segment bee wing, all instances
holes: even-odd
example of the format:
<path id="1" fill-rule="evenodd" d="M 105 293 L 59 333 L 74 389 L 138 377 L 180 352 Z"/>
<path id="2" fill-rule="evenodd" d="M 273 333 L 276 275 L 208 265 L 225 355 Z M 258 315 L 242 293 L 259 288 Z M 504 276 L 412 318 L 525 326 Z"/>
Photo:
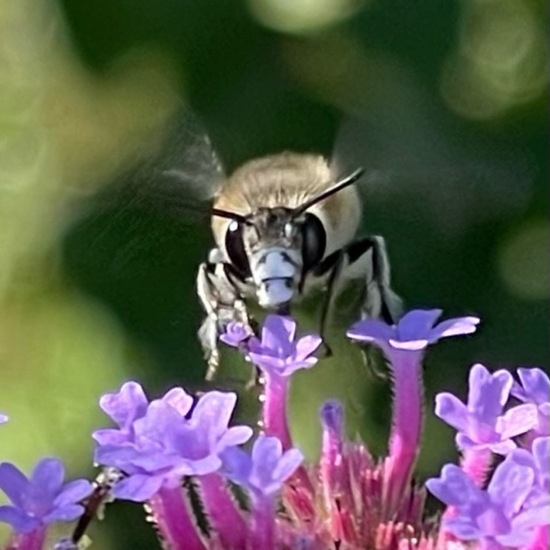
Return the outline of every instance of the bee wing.
<path id="1" fill-rule="evenodd" d="M 152 259 L 161 253 L 163 243 L 181 238 L 189 231 L 189 225 L 208 227 L 211 200 L 224 178 L 223 168 L 208 136 L 198 119 L 191 112 L 183 111 L 174 116 L 161 133 L 160 137 L 154 136 L 134 162 L 120 171 L 91 199 L 70 228 L 67 239 L 68 247 L 73 243 L 79 248 L 79 263 L 89 261 L 91 266 L 100 258 L 104 258 L 106 270 L 117 274 L 125 270 L 131 270 L 133 264 L 147 257 Z"/>
<path id="2" fill-rule="evenodd" d="M 366 215 L 378 210 L 397 216 L 422 218 L 443 234 L 460 233 L 473 224 L 500 220 L 520 215 L 528 207 L 537 170 L 529 154 L 500 143 L 478 129 L 467 129 L 465 124 L 456 120 L 433 98 L 428 98 L 412 82 L 398 81 L 393 91 L 375 94 L 364 117 L 347 118 L 342 125 L 334 150 L 333 170 L 340 176 L 362 166 L 367 171 L 360 185 L 365 201 Z"/>

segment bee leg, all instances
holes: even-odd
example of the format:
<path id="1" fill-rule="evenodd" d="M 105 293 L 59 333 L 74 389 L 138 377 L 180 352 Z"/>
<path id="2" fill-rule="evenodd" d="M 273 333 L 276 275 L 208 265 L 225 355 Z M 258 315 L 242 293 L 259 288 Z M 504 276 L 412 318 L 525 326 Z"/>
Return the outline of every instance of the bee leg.
<path id="1" fill-rule="evenodd" d="M 326 295 L 321 314 L 320 329 L 320 335 L 324 338 L 327 322 L 330 317 L 335 298 L 348 280 L 361 279 L 365 280 L 361 310 L 362 318 L 382 319 L 391 324 L 397 323 L 402 311 L 402 304 L 400 299 L 390 287 L 390 269 L 384 239 L 378 236 L 371 236 L 357 240 L 345 247 L 334 252 L 322 261 L 313 274 L 316 277 L 326 277 Z M 325 347 L 330 355 L 330 348 L 323 338 Z"/>
<path id="2" fill-rule="evenodd" d="M 365 286 L 365 294 L 362 309 L 362 317 L 367 318 L 381 319 L 391 325 L 397 323 L 403 311 L 402 299 L 391 288 L 390 266 L 386 249 L 385 240 L 380 236 L 370 236 L 358 240 L 351 244 L 347 249 L 350 271 L 356 264 L 359 268 L 362 263 L 366 279 Z"/>
<path id="3" fill-rule="evenodd" d="M 345 252 L 343 248 L 335 252 L 325 259 L 315 272 L 315 276 L 322 276 L 328 273 L 328 277 L 326 283 L 326 293 L 321 312 L 319 333 L 322 339 L 325 357 L 331 357 L 333 353 L 331 348 L 326 339 L 325 334 L 328 320 L 331 316 L 332 309 L 335 297 L 338 293 L 338 285 L 345 263 Z"/>
<path id="4" fill-rule="evenodd" d="M 219 366 L 220 355 L 218 347 L 218 337 L 228 323 L 232 321 L 240 321 L 250 325 L 245 303 L 226 268 L 227 264 L 220 262 L 216 263 L 204 262 L 199 267 L 197 278 L 197 292 L 206 314 L 205 318 L 198 332 L 198 336 L 207 362 L 206 380 L 210 380 L 214 378 Z"/>

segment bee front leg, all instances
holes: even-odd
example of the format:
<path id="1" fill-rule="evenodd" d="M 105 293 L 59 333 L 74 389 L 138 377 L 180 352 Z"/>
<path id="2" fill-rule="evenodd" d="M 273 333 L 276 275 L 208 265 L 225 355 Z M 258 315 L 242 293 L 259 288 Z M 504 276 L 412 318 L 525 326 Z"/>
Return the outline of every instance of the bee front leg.
<path id="1" fill-rule="evenodd" d="M 219 366 L 220 355 L 218 345 L 218 336 L 231 321 L 238 321 L 249 325 L 250 323 L 245 303 L 228 270 L 228 265 L 223 262 L 204 262 L 199 267 L 197 278 L 197 292 L 206 314 L 205 318 L 198 332 L 198 336 L 207 362 L 206 380 L 212 380 L 215 376 Z"/>

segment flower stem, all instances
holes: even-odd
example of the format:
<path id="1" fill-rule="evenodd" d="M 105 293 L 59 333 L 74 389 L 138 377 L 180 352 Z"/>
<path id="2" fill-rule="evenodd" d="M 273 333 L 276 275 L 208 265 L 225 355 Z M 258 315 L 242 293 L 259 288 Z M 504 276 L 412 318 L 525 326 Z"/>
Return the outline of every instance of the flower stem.
<path id="1" fill-rule="evenodd" d="M 390 359 L 393 376 L 393 389 L 394 393 L 392 427 L 390 432 L 388 457 L 385 463 L 384 483 L 385 487 L 385 514 L 387 519 L 391 519 L 403 499 L 408 497 L 413 470 L 419 451 L 423 417 L 423 391 L 421 366 L 422 352 L 416 351 L 391 349 L 388 355 Z"/>
<path id="2" fill-rule="evenodd" d="M 4 550 L 42 550 L 45 541 L 46 533 L 46 527 L 40 527 L 28 533 L 24 534 L 15 534 L 10 540 Z"/>
<path id="3" fill-rule="evenodd" d="M 489 449 L 483 449 L 479 450 L 473 449 L 468 449 L 463 452 L 460 464 L 461 468 L 478 487 L 483 487 L 492 464 L 493 455 Z"/>
<path id="4" fill-rule="evenodd" d="M 181 487 L 169 488 L 163 487 L 148 501 L 155 521 L 166 545 L 172 550 L 206 550 L 206 547 L 198 533 L 196 524 L 191 517 L 191 512 L 185 498 Z"/>
<path id="5" fill-rule="evenodd" d="M 287 398 L 290 378 L 271 374 L 266 372 L 265 375 L 264 390 L 263 419 L 263 428 L 266 435 L 278 437 L 281 442 L 285 452 L 292 447 L 292 443 L 288 425 L 287 412 Z"/>
<path id="6" fill-rule="evenodd" d="M 251 547 L 255 550 L 273 550 L 275 547 L 274 540 L 275 514 L 274 512 L 275 504 L 271 496 L 260 495 L 254 498 L 254 505 L 252 519 L 252 542 Z"/>
<path id="7" fill-rule="evenodd" d="M 284 452 L 292 448 L 292 442 L 289 429 L 288 422 L 287 406 L 290 377 L 285 377 L 272 374 L 264 371 L 264 398 L 262 420 L 263 430 L 266 436 L 276 436 L 281 442 Z M 296 483 L 310 495 L 313 495 L 313 487 L 308 475 L 303 465 L 300 465 L 295 472 L 289 481 L 290 484 L 293 480 Z"/>
<path id="8" fill-rule="evenodd" d="M 247 532 L 246 525 L 243 517 L 239 511 L 226 483 L 222 477 L 215 473 L 200 476 L 198 479 L 204 506 L 211 524 L 220 541 L 223 548 L 234 549 L 245 548 Z"/>
<path id="9" fill-rule="evenodd" d="M 323 426 L 322 445 L 320 464 L 320 473 L 326 507 L 329 512 L 331 535 L 334 540 L 355 541 L 356 535 L 352 522 L 347 520 L 354 512 L 354 505 L 351 488 L 348 462 L 344 452 L 344 442 L 343 435 L 344 415 L 342 407 L 337 401 L 327 401 L 321 409 L 321 421 Z"/>

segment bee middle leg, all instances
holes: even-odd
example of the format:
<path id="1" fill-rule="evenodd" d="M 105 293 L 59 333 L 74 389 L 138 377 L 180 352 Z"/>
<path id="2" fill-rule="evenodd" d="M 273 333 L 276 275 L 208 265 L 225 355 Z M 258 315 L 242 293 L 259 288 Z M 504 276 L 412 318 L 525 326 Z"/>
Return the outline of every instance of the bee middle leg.
<path id="1" fill-rule="evenodd" d="M 320 325 L 320 335 L 324 338 L 327 323 L 331 315 L 335 300 L 347 281 L 358 279 L 364 279 L 364 288 L 361 315 L 364 318 L 382 319 L 390 324 L 396 323 L 402 311 L 402 305 L 401 300 L 391 288 L 390 269 L 384 239 L 379 236 L 371 236 L 359 239 L 326 257 L 313 273 L 314 277 L 326 277 L 326 295 L 321 314 Z M 330 353 L 330 348 L 325 342 L 325 347 Z"/>

